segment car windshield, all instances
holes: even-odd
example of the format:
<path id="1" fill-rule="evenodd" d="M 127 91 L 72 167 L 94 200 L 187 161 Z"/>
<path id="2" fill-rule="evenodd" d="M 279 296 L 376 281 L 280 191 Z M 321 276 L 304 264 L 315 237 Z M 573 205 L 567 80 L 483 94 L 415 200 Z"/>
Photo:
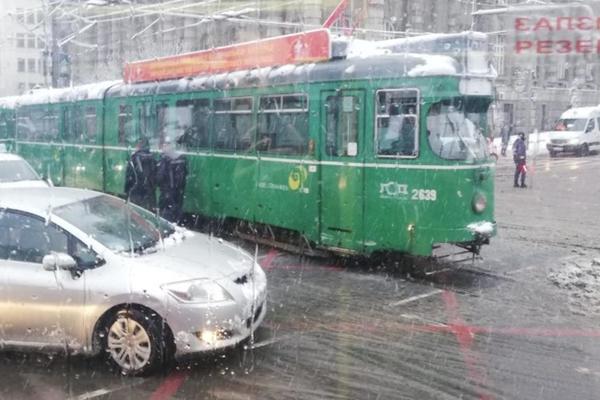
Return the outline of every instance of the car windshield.
<path id="1" fill-rule="evenodd" d="M 174 232 L 174 228 L 167 222 L 138 207 L 127 203 L 117 198 L 103 195 L 69 204 L 53 209 L 53 213 L 75 226 L 108 248 L 116 252 L 134 252 L 139 253 L 156 245 L 162 237 L 168 236 Z"/>
<path id="2" fill-rule="evenodd" d="M 0 161 L 0 183 L 23 181 L 32 180 L 40 180 L 40 178 L 30 166 L 23 160 L 7 160 L 5 161 Z"/>
<path id="3" fill-rule="evenodd" d="M 430 108 L 427 117 L 427 132 L 429 143 L 433 152 L 442 159 L 474 161 L 486 158 L 488 154 L 485 138 L 483 134 L 487 117 L 487 102 L 461 98 L 453 98 L 434 103 Z"/>
<path id="4" fill-rule="evenodd" d="M 586 125 L 587 119 L 580 118 L 576 119 L 559 119 L 556 124 L 554 130 L 559 131 L 583 131 Z"/>

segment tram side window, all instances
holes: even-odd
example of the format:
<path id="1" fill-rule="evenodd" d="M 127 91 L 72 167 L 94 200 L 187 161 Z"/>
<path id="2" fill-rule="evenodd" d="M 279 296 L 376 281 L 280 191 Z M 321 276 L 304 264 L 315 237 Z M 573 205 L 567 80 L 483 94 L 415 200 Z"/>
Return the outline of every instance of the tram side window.
<path id="1" fill-rule="evenodd" d="M 37 137 L 38 141 L 45 142 L 54 142 L 58 140 L 59 136 L 59 115 L 58 110 L 54 110 L 50 109 L 45 115 L 43 119 L 43 126 L 42 135 Z"/>
<path id="2" fill-rule="evenodd" d="M 164 142 L 166 137 L 174 138 L 175 134 L 175 125 L 176 121 L 172 114 L 172 107 L 165 103 L 156 105 L 156 124 L 158 135 L 158 147 L 161 147 Z"/>
<path id="3" fill-rule="evenodd" d="M 215 112 L 215 149 L 234 151 L 241 151 L 248 150 L 253 144 L 254 130 L 252 120 L 253 98 L 234 98 L 232 99 L 225 99 L 215 100 L 214 104 Z"/>
<path id="4" fill-rule="evenodd" d="M 9 136 L 9 132 L 7 118 L 5 115 L 1 115 L 0 113 L 0 139 L 6 138 Z"/>
<path id="5" fill-rule="evenodd" d="M 385 157 L 415 157 L 418 152 L 418 94 L 417 90 L 405 89 L 400 90 L 381 90 L 377 92 L 376 140 L 377 148 L 377 155 Z"/>
<path id="6" fill-rule="evenodd" d="M 306 95 L 285 95 L 281 96 L 269 96 L 261 97 L 260 102 L 258 122 L 258 141 L 256 146 L 257 150 L 262 151 L 291 155 L 306 154 L 308 147 L 308 104 Z"/>
<path id="7" fill-rule="evenodd" d="M 62 131 L 63 133 L 63 139 L 67 141 L 67 142 L 71 142 L 72 141 L 71 134 L 73 130 L 71 128 L 71 115 L 70 111 L 68 107 L 62 109 L 62 113 L 63 127 Z"/>
<path id="8" fill-rule="evenodd" d="M 76 134 L 78 131 L 74 125 L 77 118 L 77 112 L 75 108 L 71 109 L 70 107 L 66 107 L 62 109 L 62 129 L 63 139 L 67 142 L 72 143 L 76 141 Z"/>
<path id="9" fill-rule="evenodd" d="M 209 145 L 210 101 L 207 99 L 196 99 L 194 100 L 181 100 L 176 102 L 176 115 L 179 126 L 179 132 L 181 135 L 177 137 L 176 143 L 187 149 L 200 148 L 207 148 Z"/>
<path id="10" fill-rule="evenodd" d="M 95 107 L 86 107 L 84 113 L 84 119 L 85 135 L 87 143 L 96 143 L 97 127 L 97 116 Z"/>
<path id="11" fill-rule="evenodd" d="M 16 129 L 17 133 L 17 138 L 22 141 L 35 141 L 43 130 L 43 120 L 45 113 L 43 110 L 36 110 L 20 109 L 17 115 L 17 125 Z"/>
<path id="12" fill-rule="evenodd" d="M 150 147 L 153 148 L 158 148 L 159 146 L 158 140 L 159 142 L 158 130 L 154 130 L 154 117 L 152 108 L 152 104 L 149 102 L 143 102 L 138 104 L 137 111 L 137 117 L 138 122 L 137 129 L 137 138 L 145 137 L 149 139 Z M 161 107 L 157 107 L 157 111 Z"/>
<path id="13" fill-rule="evenodd" d="M 359 108 L 357 106 L 358 98 L 355 96 L 329 96 L 326 100 L 326 153 L 331 156 L 349 156 L 353 157 L 357 155 L 358 151 L 357 147 L 358 135 Z"/>
<path id="14" fill-rule="evenodd" d="M 133 119 L 132 114 L 133 114 L 131 105 L 120 105 L 119 110 L 119 115 L 118 119 L 119 125 L 118 130 L 119 140 L 119 144 L 126 145 L 133 145 L 134 140 Z"/>

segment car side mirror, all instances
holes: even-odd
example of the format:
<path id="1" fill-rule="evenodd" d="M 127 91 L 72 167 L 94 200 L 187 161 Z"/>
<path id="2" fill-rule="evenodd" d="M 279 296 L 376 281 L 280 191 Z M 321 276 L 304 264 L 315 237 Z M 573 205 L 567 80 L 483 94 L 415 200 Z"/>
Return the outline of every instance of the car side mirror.
<path id="1" fill-rule="evenodd" d="M 63 253 L 51 253 L 51 254 L 44 256 L 42 260 L 43 269 L 49 271 L 54 271 L 58 269 L 67 270 L 72 270 L 76 268 L 77 264 L 75 260 L 70 255 Z"/>
<path id="2" fill-rule="evenodd" d="M 52 180 L 48 175 L 44 174 L 42 177 L 42 180 L 46 182 L 49 187 L 54 187 L 53 181 Z"/>

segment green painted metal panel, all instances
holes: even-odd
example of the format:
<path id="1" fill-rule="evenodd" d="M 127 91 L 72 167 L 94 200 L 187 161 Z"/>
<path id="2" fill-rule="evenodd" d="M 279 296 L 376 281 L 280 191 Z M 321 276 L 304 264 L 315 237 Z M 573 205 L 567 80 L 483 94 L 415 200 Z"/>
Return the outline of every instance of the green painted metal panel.
<path id="1" fill-rule="evenodd" d="M 323 90 L 320 95 L 321 117 L 321 147 L 320 152 L 322 159 L 320 171 L 320 243 L 325 246 L 362 251 L 364 235 L 364 169 L 362 165 L 364 158 L 364 128 L 365 92 L 361 90 Z"/>
<path id="2" fill-rule="evenodd" d="M 103 190 L 104 184 L 103 162 L 104 152 L 102 145 L 101 117 L 102 105 L 99 101 L 84 101 L 75 103 L 62 104 L 63 120 L 62 136 L 63 150 L 64 176 L 64 185 L 99 190 Z"/>

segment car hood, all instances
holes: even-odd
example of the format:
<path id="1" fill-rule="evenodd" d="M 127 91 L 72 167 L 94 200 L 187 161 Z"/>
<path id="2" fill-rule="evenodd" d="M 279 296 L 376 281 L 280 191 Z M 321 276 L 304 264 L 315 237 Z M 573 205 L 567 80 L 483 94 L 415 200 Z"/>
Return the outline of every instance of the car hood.
<path id="1" fill-rule="evenodd" d="M 135 257 L 132 261 L 145 269 L 148 273 L 156 273 L 162 275 L 169 280 L 206 279 L 217 280 L 224 278 L 247 273 L 253 267 L 253 259 L 247 252 L 221 239 L 198 233 L 187 232 L 179 238 L 167 238 L 164 242 L 164 246 L 160 245 L 150 253 Z"/>
<path id="2" fill-rule="evenodd" d="M 548 133 L 548 138 L 551 140 L 566 140 L 576 138 L 577 138 L 584 133 L 581 131 L 552 131 Z"/>
<path id="3" fill-rule="evenodd" d="M 48 183 L 42 180 L 22 180 L 24 181 L 4 182 L 0 182 L 0 188 L 46 188 L 49 186 Z"/>

